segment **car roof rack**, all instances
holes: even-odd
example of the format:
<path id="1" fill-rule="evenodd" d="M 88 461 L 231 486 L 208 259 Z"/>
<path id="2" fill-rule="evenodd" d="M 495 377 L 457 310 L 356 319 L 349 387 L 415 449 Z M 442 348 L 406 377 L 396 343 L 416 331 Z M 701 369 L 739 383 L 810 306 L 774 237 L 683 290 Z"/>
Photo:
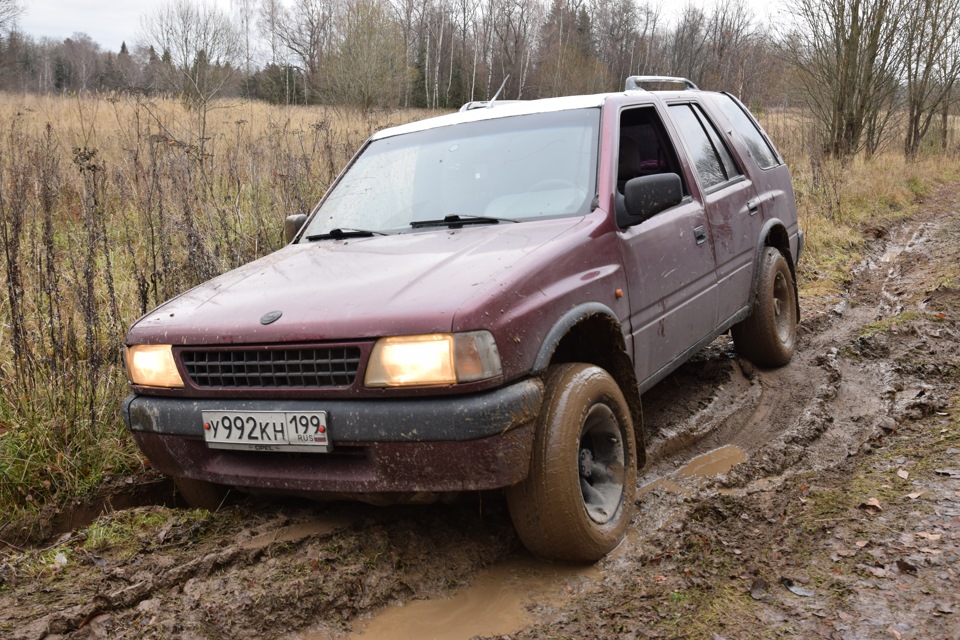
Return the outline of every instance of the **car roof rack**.
<path id="1" fill-rule="evenodd" d="M 625 91 L 642 90 L 648 90 L 645 85 L 670 84 L 682 84 L 685 90 L 694 90 L 698 91 L 699 87 L 688 79 L 680 77 L 662 76 L 631 76 L 626 79 L 625 86 Z"/>
<path id="2" fill-rule="evenodd" d="M 498 106 L 522 102 L 524 100 L 499 100 L 495 101 L 473 101 L 463 104 L 459 110 L 462 112 L 478 109 L 491 108 Z"/>

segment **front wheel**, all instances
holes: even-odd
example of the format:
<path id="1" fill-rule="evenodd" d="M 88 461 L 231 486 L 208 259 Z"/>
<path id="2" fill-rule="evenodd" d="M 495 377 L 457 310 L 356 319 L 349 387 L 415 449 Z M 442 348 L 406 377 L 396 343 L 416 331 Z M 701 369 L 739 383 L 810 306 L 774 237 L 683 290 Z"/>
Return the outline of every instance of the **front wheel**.
<path id="1" fill-rule="evenodd" d="M 628 405 L 618 385 L 605 370 L 586 364 L 560 364 L 548 371 L 543 407 L 538 422 L 529 476 L 522 482 L 505 490 L 512 520 L 521 540 L 533 553 L 546 559 L 573 562 L 592 562 L 600 559 L 620 543 L 633 516 L 637 474 L 635 437 Z"/>
<path id="2" fill-rule="evenodd" d="M 750 316 L 733 327 L 731 333 L 738 353 L 760 367 L 776 367 L 786 365 L 791 359 L 795 350 L 797 317 L 797 303 L 795 283 L 787 260 L 781 252 L 773 247 L 766 247 L 761 258 L 756 302 Z"/>

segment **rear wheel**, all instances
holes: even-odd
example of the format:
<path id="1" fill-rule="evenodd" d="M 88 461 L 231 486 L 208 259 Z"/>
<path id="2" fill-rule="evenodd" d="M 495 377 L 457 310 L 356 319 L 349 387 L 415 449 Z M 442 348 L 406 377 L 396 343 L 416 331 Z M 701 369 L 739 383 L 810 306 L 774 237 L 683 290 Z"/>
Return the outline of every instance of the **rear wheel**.
<path id="1" fill-rule="evenodd" d="M 791 359 L 795 350 L 797 315 L 797 305 L 796 290 L 790 266 L 782 253 L 774 247 L 766 247 L 761 258 L 756 302 L 750 316 L 732 328 L 731 333 L 738 353 L 760 367 L 776 367 L 786 365 Z"/>
<path id="2" fill-rule="evenodd" d="M 174 483 L 181 497 L 189 507 L 206 509 L 210 511 L 216 511 L 224 504 L 229 493 L 229 488 L 222 485 L 200 480 L 182 477 L 175 477 Z"/>
<path id="3" fill-rule="evenodd" d="M 607 372 L 595 366 L 584 364 L 562 364 L 551 368 L 547 375 L 544 402 L 538 422 L 530 473 L 523 482 L 507 489 L 506 494 L 512 520 L 522 541 L 534 554 L 547 559 L 574 562 L 592 562 L 600 559 L 620 543 L 632 518 L 636 491 L 636 446 L 629 409 L 619 386 Z"/>

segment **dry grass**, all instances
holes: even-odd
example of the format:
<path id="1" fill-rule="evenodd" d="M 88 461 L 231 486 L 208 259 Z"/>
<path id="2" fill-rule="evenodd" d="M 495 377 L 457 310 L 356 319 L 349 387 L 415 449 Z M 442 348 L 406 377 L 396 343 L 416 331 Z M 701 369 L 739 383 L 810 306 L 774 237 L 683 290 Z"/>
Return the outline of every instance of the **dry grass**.
<path id="1" fill-rule="evenodd" d="M 0 399 L 0 506 L 6 513 L 76 496 L 97 485 L 107 473 L 122 473 L 141 463 L 120 421 L 118 407 L 126 389 L 120 358 L 122 336 L 130 323 L 151 307 L 213 276 L 271 252 L 282 244 L 282 221 L 287 214 L 309 211 L 360 144 L 376 129 L 424 116 L 418 112 L 359 112 L 341 109 L 273 107 L 252 103 L 220 104 L 208 112 L 204 130 L 197 115 L 174 101 L 127 96 L 78 98 L 0 95 L 0 121 L 8 124 L 0 134 L 0 258 L 3 292 L 0 296 L 0 382 L 6 391 Z"/>
<path id="2" fill-rule="evenodd" d="M 376 129 L 430 115 L 426 112 L 362 112 L 320 107 L 276 107 L 253 103 L 216 104 L 204 121 L 175 101 L 128 96 L 97 97 L 0 96 L 0 261 L 0 448 L 0 509 L 10 517 L 43 503 L 65 501 L 96 487 L 107 474 L 123 474 L 142 463 L 120 420 L 118 406 L 127 391 L 120 360 L 122 336 L 131 322 L 148 309 L 208 278 L 273 251 L 282 244 L 282 222 L 287 214 L 309 211 L 363 140 Z M 918 197 L 939 181 L 957 179 L 956 159 L 935 155 L 907 165 L 893 153 L 841 166 L 812 153 L 812 134 L 797 114 L 774 114 L 763 121 L 793 168 L 802 224 L 809 238 L 801 278 L 805 296 L 829 295 L 840 289 L 863 241 L 864 229 L 911 213 Z"/>

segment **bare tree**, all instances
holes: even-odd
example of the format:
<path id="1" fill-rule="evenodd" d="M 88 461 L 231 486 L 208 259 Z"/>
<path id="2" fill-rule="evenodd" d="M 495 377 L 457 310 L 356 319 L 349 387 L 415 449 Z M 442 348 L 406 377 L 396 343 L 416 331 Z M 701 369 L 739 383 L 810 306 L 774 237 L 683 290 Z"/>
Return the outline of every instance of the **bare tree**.
<path id="1" fill-rule="evenodd" d="M 871 144 L 877 144 L 885 118 L 882 113 L 891 109 L 890 103 L 897 90 L 896 79 L 901 59 L 898 27 L 908 3 L 904 0 L 793 0 L 791 7 L 797 27 L 783 39 L 784 51 L 796 69 L 804 92 L 815 116 L 823 128 L 825 150 L 836 158 L 848 157 L 864 147 L 865 138 L 872 136 Z M 869 127 L 871 136 L 863 135 Z"/>
<path id="2" fill-rule="evenodd" d="M 0 29 L 7 29 L 17 17 L 23 13 L 24 8 L 20 1 L 21 0 L 0 0 Z"/>
<path id="3" fill-rule="evenodd" d="M 173 0 L 142 19 L 140 40 L 143 46 L 163 52 L 159 72 L 187 104 L 195 108 L 197 115 L 197 139 L 198 157 L 204 159 L 208 111 L 212 108 L 211 102 L 223 92 L 236 73 L 236 64 L 242 53 L 242 41 L 233 23 L 227 15 L 211 4 L 189 0 Z"/>
<path id="4" fill-rule="evenodd" d="M 904 151 L 906 158 L 914 158 L 937 113 L 942 112 L 948 103 L 960 69 L 960 0 L 915 0 L 913 9 L 905 19 L 902 26 L 904 33 L 904 72 L 906 87 L 907 118 Z"/>
<path id="5" fill-rule="evenodd" d="M 274 20 L 276 36 L 286 51 L 292 55 L 291 63 L 296 64 L 300 70 L 305 84 L 304 95 L 315 95 L 320 82 L 321 68 L 330 52 L 333 35 L 333 28 L 336 11 L 333 0 L 295 0 L 289 9 L 277 8 Z"/>
<path id="6" fill-rule="evenodd" d="M 383 0 L 352 0 L 342 15 L 338 31 L 338 39 L 328 67 L 327 77 L 333 98 L 339 102 L 357 105 L 366 110 L 374 106 L 396 104 L 400 98 L 402 85 L 407 79 L 402 33 L 399 24 L 391 20 L 391 10 Z"/>

